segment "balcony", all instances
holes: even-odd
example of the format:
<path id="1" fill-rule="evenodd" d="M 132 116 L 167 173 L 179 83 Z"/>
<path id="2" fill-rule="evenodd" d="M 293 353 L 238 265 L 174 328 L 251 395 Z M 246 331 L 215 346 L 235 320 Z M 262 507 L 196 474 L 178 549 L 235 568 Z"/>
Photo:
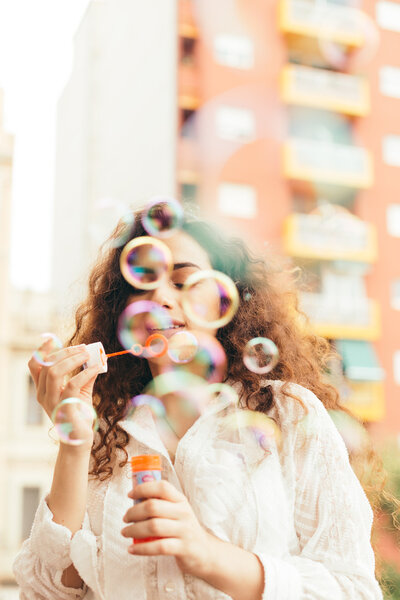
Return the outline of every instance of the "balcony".
<path id="1" fill-rule="evenodd" d="M 200 87 L 198 70 L 194 65 L 184 64 L 179 64 L 178 81 L 179 98 L 178 103 L 181 108 L 197 109 L 200 104 Z"/>
<path id="2" fill-rule="evenodd" d="M 178 4 L 178 33 L 181 37 L 192 38 L 198 38 L 198 30 L 196 26 L 196 22 L 193 5 L 193 1 L 189 0 L 180 0 Z"/>
<path id="3" fill-rule="evenodd" d="M 283 100 L 287 103 L 324 109 L 350 115 L 361 116 L 367 115 L 370 110 L 369 83 L 365 77 L 335 72 L 323 69 L 294 65 L 286 65 L 282 72 L 281 87 Z"/>
<path id="4" fill-rule="evenodd" d="M 370 263 L 376 262 L 377 256 L 377 241 L 376 230 L 374 226 L 361 220 L 347 211 L 333 213 L 329 215 L 319 214 L 290 214 L 285 221 L 283 238 L 285 251 L 288 255 L 303 258 L 318 260 L 340 260 Z"/>
<path id="5" fill-rule="evenodd" d="M 373 175 L 372 158 L 368 150 L 362 147 L 296 138 L 285 141 L 283 149 L 283 165 L 284 175 L 289 179 L 304 181 L 319 182 L 359 189 L 369 188 L 373 182 Z"/>
<path id="6" fill-rule="evenodd" d="M 351 47 L 361 47 L 365 42 L 365 27 L 358 10 L 350 7 L 331 3 L 327 1 L 323 3 L 318 3 L 311 0 L 281 0 L 279 7 L 279 29 L 286 33 L 328 40 Z"/>
<path id="7" fill-rule="evenodd" d="M 356 416 L 363 421 L 376 422 L 382 420 L 385 414 L 384 388 L 382 382 L 357 382 L 347 381 L 347 396 L 344 400 L 343 404 Z"/>
<path id="8" fill-rule="evenodd" d="M 301 293 L 300 298 L 301 309 L 309 316 L 313 328 L 317 334 L 327 338 L 338 339 L 355 339 L 372 341 L 378 339 L 381 331 L 379 306 L 376 301 L 365 298 L 358 298 L 316 293 Z"/>

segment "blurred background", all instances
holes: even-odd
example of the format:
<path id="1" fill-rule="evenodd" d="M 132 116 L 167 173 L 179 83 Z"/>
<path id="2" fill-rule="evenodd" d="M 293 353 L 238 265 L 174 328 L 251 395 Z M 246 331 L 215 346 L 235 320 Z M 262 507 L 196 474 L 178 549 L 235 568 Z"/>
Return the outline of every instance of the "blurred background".
<path id="1" fill-rule="evenodd" d="M 272 251 L 284 256 L 288 265 L 302 267 L 301 305 L 317 333 L 327 338 L 342 359 L 331 365 L 331 374 L 345 404 L 364 422 L 382 455 L 388 472 L 388 488 L 400 499 L 400 2 L 393 0 L 81 0 L 0 0 L 0 491 L 0 600 L 18 598 L 10 565 L 23 540 L 28 536 L 39 498 L 49 488 L 57 446 L 48 433 L 50 423 L 36 403 L 34 386 L 26 365 L 43 332 L 52 331 L 65 339 L 70 330 L 75 305 L 85 293 L 87 272 L 100 246 L 119 218 L 154 195 L 172 196 L 235 235 L 241 235 L 258 251 Z M 386 598 L 400 599 L 400 541 L 391 516 L 392 504 L 383 501 L 377 543 L 388 587 Z"/>

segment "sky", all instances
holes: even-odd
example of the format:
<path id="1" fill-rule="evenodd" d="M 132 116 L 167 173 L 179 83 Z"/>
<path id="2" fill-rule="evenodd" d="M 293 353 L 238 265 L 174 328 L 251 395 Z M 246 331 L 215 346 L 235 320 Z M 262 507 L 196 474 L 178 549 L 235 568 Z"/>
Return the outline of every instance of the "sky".
<path id="1" fill-rule="evenodd" d="M 5 103 L 4 125 L 7 132 L 15 135 L 15 144 L 13 176 L 10 273 L 12 284 L 19 288 L 46 291 L 50 286 L 53 203 L 54 195 L 55 141 L 56 105 L 71 72 L 73 55 L 73 38 L 90 0 L 0 0 L 0 88 L 4 89 Z"/>

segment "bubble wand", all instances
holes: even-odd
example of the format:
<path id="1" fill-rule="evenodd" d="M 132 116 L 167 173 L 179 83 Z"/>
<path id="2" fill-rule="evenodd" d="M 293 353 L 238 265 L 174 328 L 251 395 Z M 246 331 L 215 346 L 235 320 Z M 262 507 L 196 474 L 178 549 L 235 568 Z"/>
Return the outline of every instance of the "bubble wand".
<path id="1" fill-rule="evenodd" d="M 101 341 L 86 345 L 86 349 L 89 354 L 89 359 L 84 363 L 83 368 L 87 368 L 95 365 L 100 367 L 100 373 L 104 373 L 108 371 L 107 362 L 108 358 L 116 357 L 127 354 L 132 354 L 135 356 L 141 356 L 146 349 L 150 357 L 154 358 L 163 356 L 168 351 L 168 342 L 166 337 L 159 333 L 151 334 L 146 341 L 144 347 L 140 344 L 135 344 L 128 350 L 119 351 L 107 354 Z M 152 346 L 152 342 L 162 342 L 161 350 L 155 350 Z"/>

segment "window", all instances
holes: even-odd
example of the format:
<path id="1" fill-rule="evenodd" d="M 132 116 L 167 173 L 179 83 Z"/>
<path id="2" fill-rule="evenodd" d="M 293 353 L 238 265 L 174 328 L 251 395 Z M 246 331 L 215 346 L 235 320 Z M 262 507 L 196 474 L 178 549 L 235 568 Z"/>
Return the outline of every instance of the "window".
<path id="1" fill-rule="evenodd" d="M 36 396 L 36 391 L 34 383 L 31 376 L 28 376 L 28 386 L 26 410 L 26 417 L 25 421 L 26 425 L 41 425 L 43 420 L 43 410 L 37 401 Z"/>
<path id="2" fill-rule="evenodd" d="M 307 107 L 293 106 L 288 108 L 289 122 L 289 134 L 294 137 L 335 144 L 353 145 L 353 129 L 350 121 L 346 116 L 321 110 L 311 109 Z"/>
<path id="3" fill-rule="evenodd" d="M 187 37 L 181 37 L 181 61 L 183 64 L 192 65 L 195 63 L 196 57 L 196 53 L 197 41 L 195 38 Z"/>
<path id="4" fill-rule="evenodd" d="M 400 350 L 398 350 L 394 353 L 393 358 L 393 368 L 394 380 L 396 384 L 400 385 Z"/>
<path id="5" fill-rule="evenodd" d="M 182 137 L 191 138 L 195 137 L 196 119 L 196 110 L 192 109 L 181 109 L 181 133 Z"/>
<path id="6" fill-rule="evenodd" d="M 252 40 L 248 37 L 228 34 L 218 34 L 214 40 L 214 57 L 217 63 L 226 66 L 241 69 L 251 69 L 254 65 L 254 45 Z"/>
<path id="7" fill-rule="evenodd" d="M 388 135 L 383 138 L 383 159 L 385 163 L 391 166 L 400 166 L 400 136 L 396 135 Z"/>
<path id="8" fill-rule="evenodd" d="M 400 279 L 397 279 L 391 282 L 391 305 L 393 309 L 398 310 L 400 311 Z"/>
<path id="9" fill-rule="evenodd" d="M 223 214 L 239 218 L 251 219 L 257 217 L 257 199 L 255 187 L 248 185 L 225 183 L 219 186 L 218 193 L 218 209 Z"/>
<path id="10" fill-rule="evenodd" d="M 249 141 L 255 138 L 255 120 L 253 112 L 251 110 L 234 107 L 222 106 L 217 109 L 216 116 L 216 126 L 217 134 L 221 139 L 233 141 Z"/>
<path id="11" fill-rule="evenodd" d="M 40 487 L 23 487 L 22 492 L 22 527 L 21 531 L 22 535 L 22 541 L 28 538 L 30 534 L 31 529 L 35 514 L 39 503 L 40 495 Z"/>
<path id="12" fill-rule="evenodd" d="M 181 183 L 181 198 L 183 203 L 187 206 L 192 206 L 197 204 L 198 189 L 198 185 L 193 183 Z"/>
<path id="13" fill-rule="evenodd" d="M 396 2 L 382 1 L 376 2 L 376 17 L 377 21 L 381 28 L 397 32 L 400 32 L 400 4 Z"/>
<path id="14" fill-rule="evenodd" d="M 400 67 L 384 66 L 380 70 L 379 74 L 380 82 L 380 90 L 382 94 L 391 97 L 400 99 Z"/>
<path id="15" fill-rule="evenodd" d="M 387 208 L 387 214 L 386 212 L 387 220 L 387 229 L 389 234 L 394 237 L 400 238 L 400 204 L 390 204 Z"/>

